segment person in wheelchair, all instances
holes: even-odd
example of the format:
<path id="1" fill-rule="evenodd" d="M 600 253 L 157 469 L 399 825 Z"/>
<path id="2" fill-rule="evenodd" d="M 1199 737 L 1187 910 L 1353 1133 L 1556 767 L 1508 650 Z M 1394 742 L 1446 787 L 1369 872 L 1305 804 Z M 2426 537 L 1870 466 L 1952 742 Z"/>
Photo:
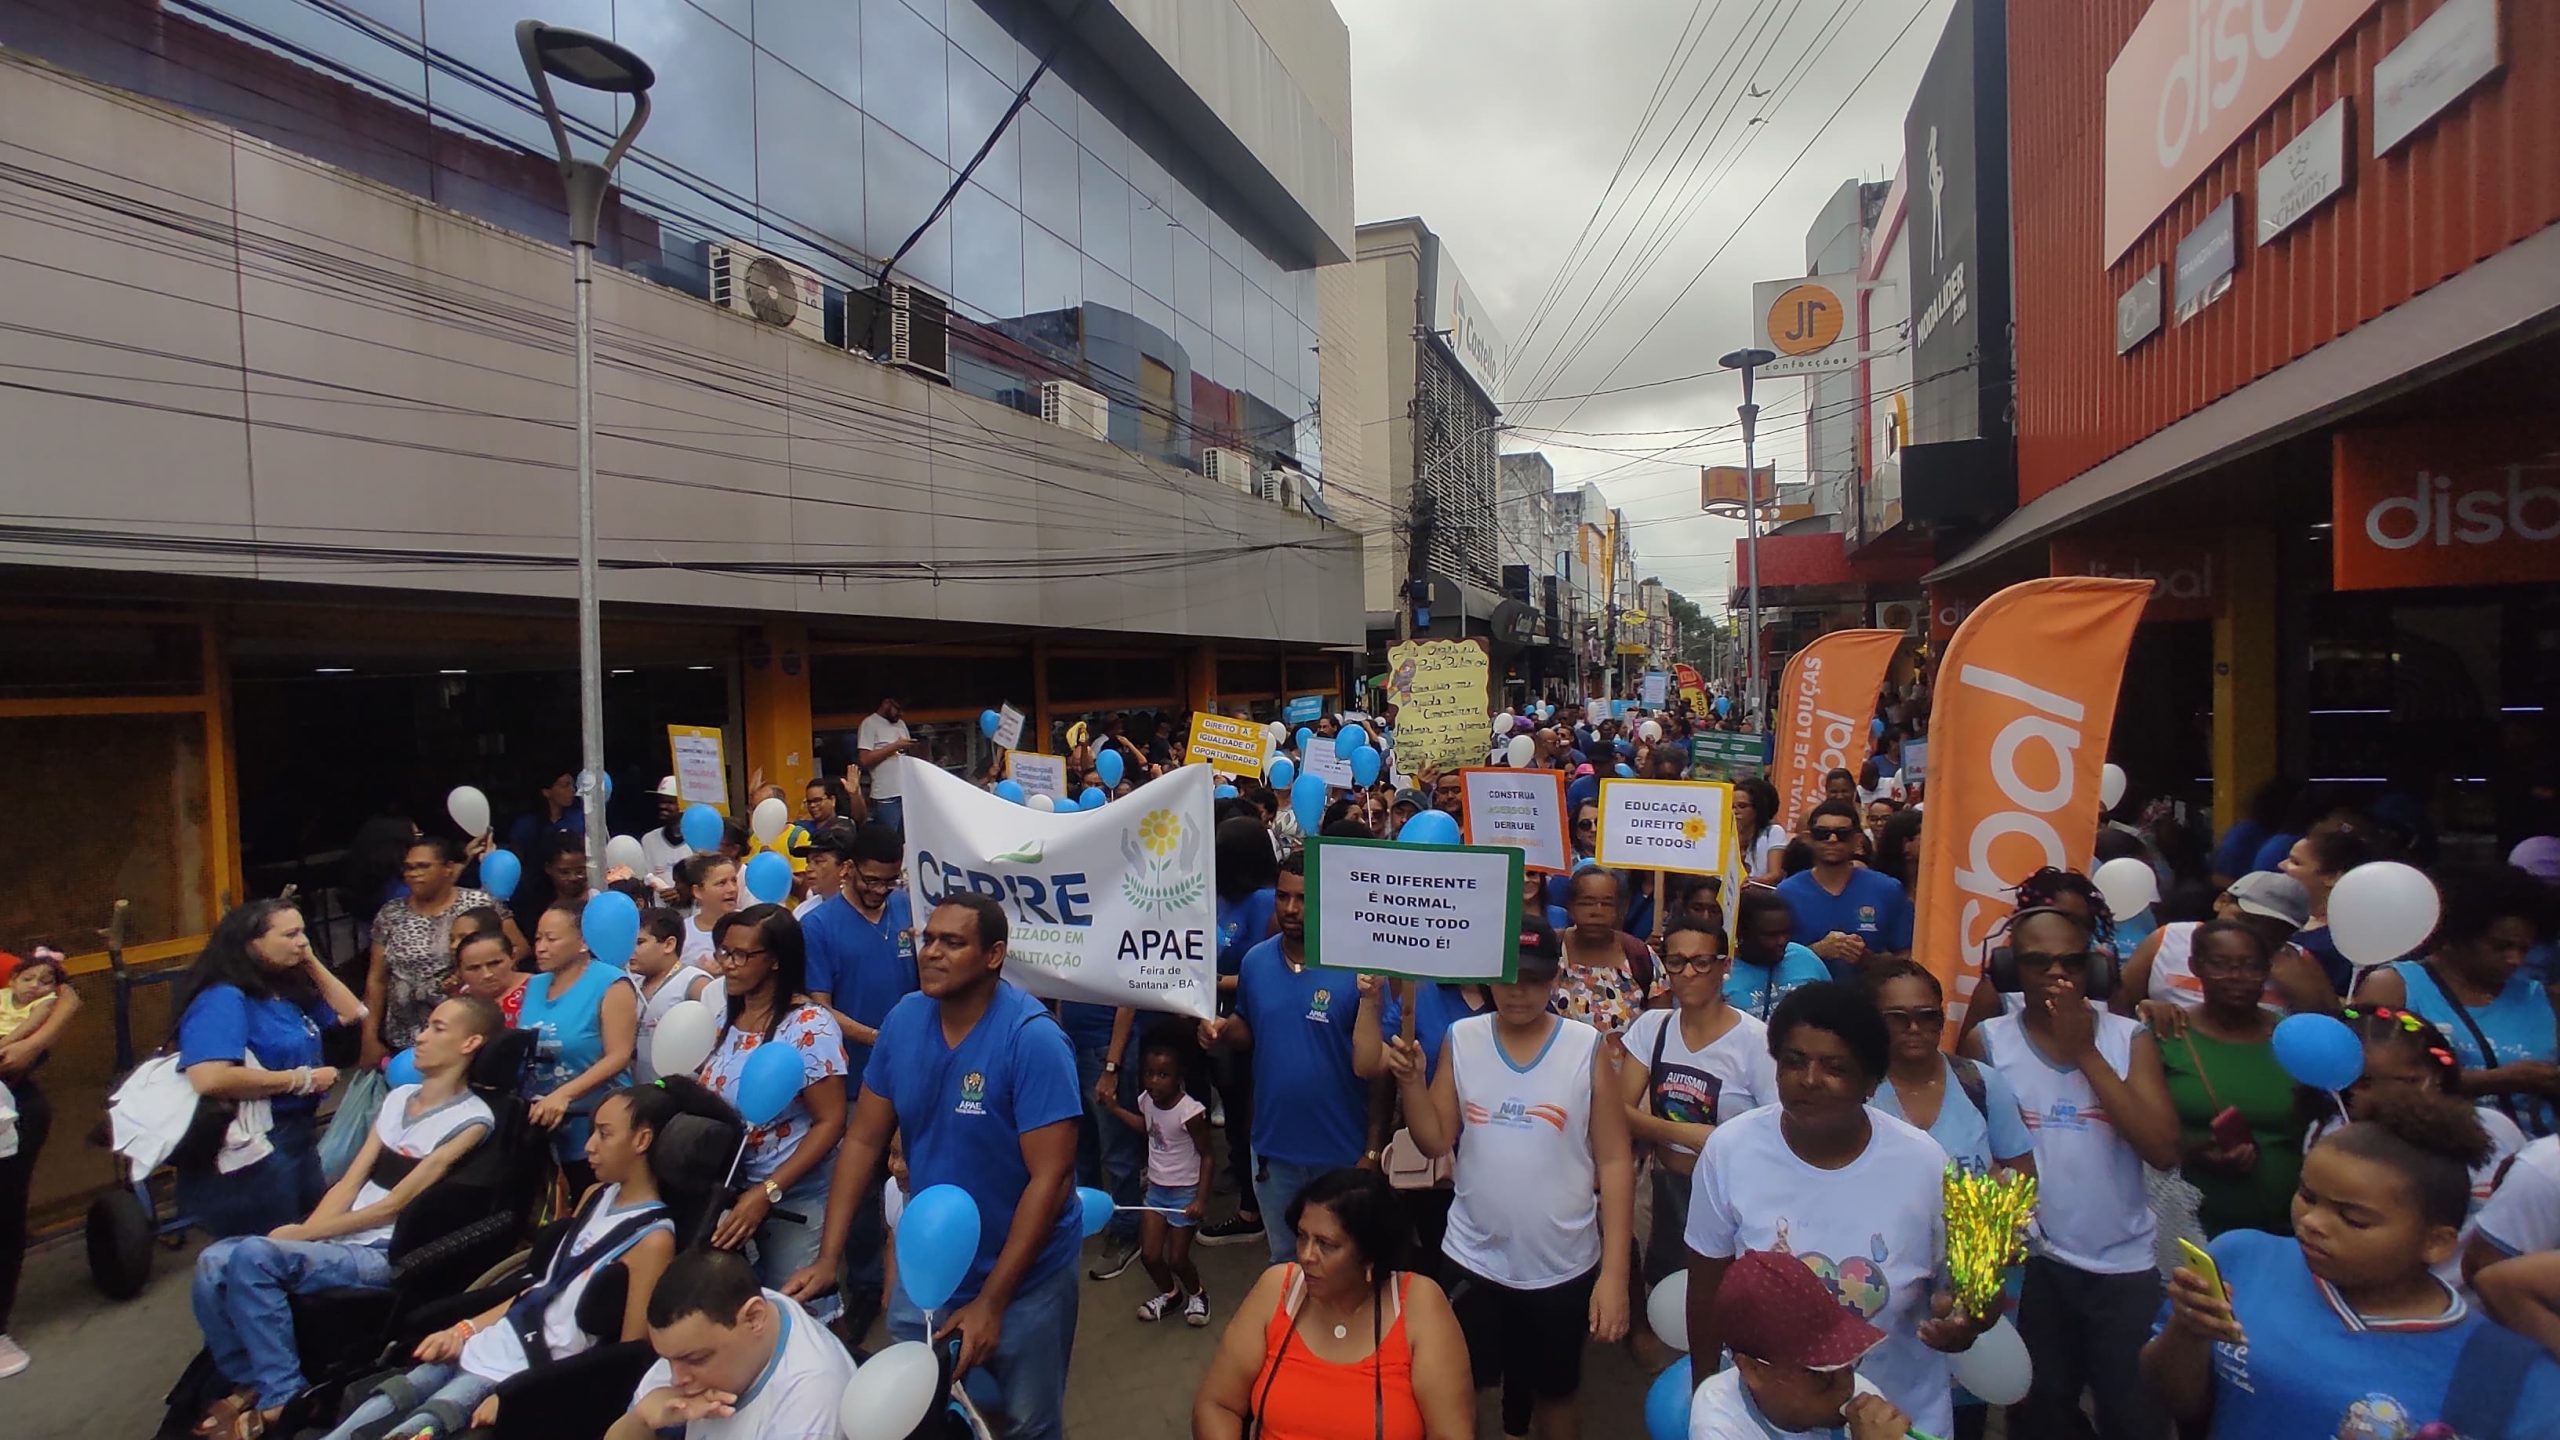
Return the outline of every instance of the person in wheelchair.
<path id="1" fill-rule="evenodd" d="M 646 1341 L 645 1307 L 682 1237 L 698 1223 L 710 1195 L 662 1162 L 657 1142 L 669 1121 L 682 1114 L 725 1116 L 725 1107 L 689 1079 L 677 1077 L 609 1095 L 595 1110 L 585 1154 L 598 1179 L 545 1256 L 538 1240 L 527 1285 L 478 1313 L 427 1335 L 413 1350 L 418 1366 L 387 1378 L 350 1411 L 328 1440 L 404 1440 L 447 1436 L 496 1424 L 502 1383 L 611 1340 Z"/>
<path id="2" fill-rule="evenodd" d="M 830 1331 L 782 1293 L 762 1287 L 753 1268 L 734 1252 L 701 1248 L 681 1254 L 662 1275 L 646 1310 L 650 1342 L 660 1359 L 639 1380 L 629 1408 L 606 1433 L 606 1440 L 652 1440 L 679 1433 L 686 1440 L 834 1440 L 840 1432 L 839 1410 L 856 1364 Z"/>
<path id="3" fill-rule="evenodd" d="M 422 1082 L 390 1092 L 355 1163 L 305 1220 L 264 1235 L 217 1240 L 198 1256 L 191 1300 L 214 1367 L 232 1391 L 213 1403 L 194 1430 L 200 1436 L 256 1440 L 305 1387 L 289 1297 L 345 1286 L 381 1286 L 391 1278 L 390 1242 L 399 1213 L 490 1135 L 496 1122 L 488 1104 L 465 1083 L 472 1058 L 503 1026 L 496 1007 L 476 998 L 456 997 L 437 1005 L 413 1046 Z"/>

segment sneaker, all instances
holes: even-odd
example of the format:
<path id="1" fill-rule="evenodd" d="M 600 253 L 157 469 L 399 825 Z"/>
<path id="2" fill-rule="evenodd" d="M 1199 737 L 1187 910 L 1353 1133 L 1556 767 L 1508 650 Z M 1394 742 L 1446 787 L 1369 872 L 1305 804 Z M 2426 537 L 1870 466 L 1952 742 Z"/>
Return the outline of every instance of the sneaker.
<path id="1" fill-rule="evenodd" d="M 1167 1313 L 1184 1302 L 1179 1292 L 1167 1292 L 1152 1297 L 1137 1307 L 1137 1318 L 1143 1322 L 1152 1323 L 1158 1321 Z"/>
<path id="2" fill-rule="evenodd" d="M 32 1362 L 27 1352 L 5 1333 L 0 1333 L 0 1379 L 12 1377 L 26 1370 Z"/>
<path id="3" fill-rule="evenodd" d="M 1189 1294 L 1183 1301 L 1183 1317 L 1186 1324 L 1194 1328 L 1205 1328 L 1210 1322 L 1210 1307 L 1204 1291 Z"/>
<path id="4" fill-rule="evenodd" d="M 1240 1213 L 1228 1220 L 1200 1227 L 1197 1233 L 1198 1244 L 1214 1247 L 1264 1241 L 1265 1225 L 1259 1218 L 1248 1218 Z"/>
<path id="5" fill-rule="evenodd" d="M 1105 1235 L 1103 1242 L 1102 1259 L 1088 1270 L 1089 1279 L 1096 1281 L 1107 1281 L 1117 1278 L 1131 1268 L 1138 1258 L 1138 1248 L 1133 1242 Z"/>

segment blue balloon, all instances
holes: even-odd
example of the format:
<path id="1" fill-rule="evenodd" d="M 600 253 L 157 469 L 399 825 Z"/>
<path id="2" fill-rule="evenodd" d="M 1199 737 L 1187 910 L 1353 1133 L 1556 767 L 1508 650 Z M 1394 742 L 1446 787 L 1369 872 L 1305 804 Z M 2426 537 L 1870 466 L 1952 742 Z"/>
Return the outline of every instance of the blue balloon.
<path id="1" fill-rule="evenodd" d="M 2297 1082 L 2319 1090 L 2342 1091 L 2357 1083 L 2364 1071 L 2363 1043 L 2347 1025 L 2332 1016 L 2304 1012 L 2287 1017 L 2277 1025 L 2273 1038 L 2274 1053 L 2281 1067 Z"/>
<path id="2" fill-rule="evenodd" d="M 899 1284 L 919 1310 L 935 1310 L 948 1300 L 976 1258 L 982 1221 L 975 1200 L 961 1187 L 945 1183 L 927 1187 L 907 1201 L 896 1231 Z"/>
<path id="3" fill-rule="evenodd" d="M 1295 733 L 1294 737 L 1296 750 L 1302 756 L 1310 749 L 1315 738 L 1315 732 L 1309 727 L 1302 726 Z"/>
<path id="4" fill-rule="evenodd" d="M 581 935 L 593 959 L 618 968 L 627 964 L 636 946 L 640 921 L 638 908 L 630 897 L 618 891 L 609 889 L 590 895 L 582 910 Z"/>
<path id="5" fill-rule="evenodd" d="M 1292 812 L 1305 835 L 1312 836 L 1317 834 L 1322 824 L 1322 818 L 1329 799 L 1328 788 L 1321 777 L 1311 774 L 1300 774 L 1291 785 L 1289 793 Z"/>
<path id="6" fill-rule="evenodd" d="M 766 851 L 752 857 L 745 866 L 743 878 L 744 887 L 755 903 L 781 904 L 789 896 L 792 874 L 788 860 L 780 851 Z"/>
<path id="7" fill-rule="evenodd" d="M 1010 779 L 997 781 L 993 793 L 998 797 L 1017 804 L 1023 804 L 1026 798 L 1024 790 L 1018 782 Z"/>
<path id="8" fill-rule="evenodd" d="M 805 1074 L 798 1046 L 785 1042 L 770 1042 L 758 1046 L 742 1066 L 734 1099 L 739 1114 L 752 1126 L 766 1126 L 785 1112 L 805 1085 Z"/>
<path id="9" fill-rule="evenodd" d="M 1635 752 L 1635 748 L 1631 742 L 1624 740 L 1617 740 L 1615 744 L 1615 749 L 1620 756 L 1631 759 Z"/>
<path id="10" fill-rule="evenodd" d="M 1644 1406 L 1645 1425 L 1649 1440 L 1686 1440 L 1695 1388 L 1691 1376 L 1691 1357 L 1684 1355 L 1656 1378 L 1648 1392 Z"/>
<path id="11" fill-rule="evenodd" d="M 1295 764 L 1286 757 L 1280 757 L 1273 761 L 1267 773 L 1268 783 L 1275 789 L 1287 789 L 1295 779 L 1297 772 Z"/>
<path id="12" fill-rule="evenodd" d="M 1108 1192 L 1092 1187 L 1080 1187 L 1077 1192 L 1081 1213 L 1082 1234 L 1088 1238 L 1100 1234 L 1111 1220 L 1114 1210 L 1114 1200 Z"/>
<path id="13" fill-rule="evenodd" d="M 389 1087 L 394 1088 L 422 1083 L 423 1078 L 415 1057 L 414 1049 L 403 1049 L 390 1057 L 385 1067 L 384 1078 Z"/>
<path id="14" fill-rule="evenodd" d="M 1621 763 L 1615 766 L 1615 774 L 1620 778 L 1634 778 L 1635 773 L 1631 765 Z"/>
<path id="15" fill-rule="evenodd" d="M 482 857 L 479 868 L 480 888 L 501 901 L 511 898 L 521 880 L 522 868 L 520 860 L 509 850 L 498 848 Z"/>
<path id="16" fill-rule="evenodd" d="M 708 854 L 718 851 L 724 832 L 724 821 L 720 813 L 709 804 L 695 804 L 684 811 L 680 824 L 680 833 L 686 845 L 696 854 Z"/>
<path id="17" fill-rule="evenodd" d="M 1239 792 L 1233 784 L 1223 784 L 1216 787 L 1213 793 L 1213 799 L 1224 800 L 1237 798 Z"/>
<path id="18" fill-rule="evenodd" d="M 1096 757 L 1095 768 L 1105 789 L 1116 788 L 1125 776 L 1125 763 L 1119 751 L 1114 748 L 1102 750 Z"/>
<path id="19" fill-rule="evenodd" d="M 1383 762 L 1379 752 L 1373 748 L 1364 747 L 1354 752 L 1350 758 L 1350 767 L 1356 784 L 1364 787 L 1375 783 L 1381 771 Z"/>
<path id="20" fill-rule="evenodd" d="M 997 711 L 991 709 L 982 711 L 979 721 L 981 732 L 984 737 L 992 740 L 1001 727 L 1002 719 Z"/>
<path id="21" fill-rule="evenodd" d="M 1107 796 L 1103 790 L 1095 786 L 1088 786 L 1081 792 L 1077 802 L 1081 810 L 1096 810 L 1102 808 L 1107 802 Z"/>
<path id="22" fill-rule="evenodd" d="M 1456 819 L 1436 809 L 1419 812 L 1407 820 L 1396 835 L 1400 843 L 1448 845 L 1460 843 L 1460 831 Z"/>
<path id="23" fill-rule="evenodd" d="M 1369 735 L 1362 726 L 1350 725 L 1342 728 L 1335 737 L 1335 748 L 1338 754 L 1351 755 L 1369 748 L 1371 743 Z"/>

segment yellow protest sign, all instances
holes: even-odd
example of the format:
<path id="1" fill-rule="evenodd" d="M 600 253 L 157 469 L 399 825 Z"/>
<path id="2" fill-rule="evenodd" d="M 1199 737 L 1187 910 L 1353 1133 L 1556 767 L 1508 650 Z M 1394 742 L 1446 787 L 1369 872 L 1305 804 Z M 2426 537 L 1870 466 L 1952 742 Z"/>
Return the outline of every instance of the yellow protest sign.
<path id="1" fill-rule="evenodd" d="M 1394 726 L 1397 762 L 1408 772 L 1425 765 L 1448 769 L 1483 763 L 1489 738 L 1488 691 L 1490 664 L 1483 642 L 1476 640 L 1402 642 L 1390 648 L 1390 692 L 1399 707 Z"/>
<path id="2" fill-rule="evenodd" d="M 1269 736 L 1265 727 L 1252 721 L 1221 716 L 1205 712 L 1192 713 L 1187 755 L 1191 761 L 1206 763 L 1220 774 L 1252 777 L 1262 775 Z"/>

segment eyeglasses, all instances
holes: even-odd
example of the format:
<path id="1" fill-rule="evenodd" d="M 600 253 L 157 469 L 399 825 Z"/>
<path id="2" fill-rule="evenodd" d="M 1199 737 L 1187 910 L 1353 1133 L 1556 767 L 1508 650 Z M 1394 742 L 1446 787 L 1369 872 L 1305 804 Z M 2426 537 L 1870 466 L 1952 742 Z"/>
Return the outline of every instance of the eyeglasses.
<path id="1" fill-rule="evenodd" d="M 1906 1028 L 1937 1029 L 1944 1027 L 1947 1017 L 1946 1009 L 1935 1007 L 1885 1009 L 1880 1013 L 1889 1025 Z"/>
<path id="2" fill-rule="evenodd" d="M 1724 962 L 1725 957 L 1719 954 L 1710 954 L 1686 957 L 1666 955 L 1660 957 L 1661 968 L 1667 972 L 1686 970 L 1704 970 Z"/>
<path id="3" fill-rule="evenodd" d="M 1577 819 L 1573 824 L 1575 830 L 1597 829 L 1597 819 Z"/>
<path id="4" fill-rule="evenodd" d="M 770 949 L 754 948 L 721 947 L 717 952 L 717 957 L 725 961 L 741 961 L 766 958 L 773 953 Z"/>
<path id="5" fill-rule="evenodd" d="M 1818 843 L 1845 843 L 1857 834 L 1855 827 L 1843 828 L 1825 826 L 1812 828 L 1807 833 Z"/>

